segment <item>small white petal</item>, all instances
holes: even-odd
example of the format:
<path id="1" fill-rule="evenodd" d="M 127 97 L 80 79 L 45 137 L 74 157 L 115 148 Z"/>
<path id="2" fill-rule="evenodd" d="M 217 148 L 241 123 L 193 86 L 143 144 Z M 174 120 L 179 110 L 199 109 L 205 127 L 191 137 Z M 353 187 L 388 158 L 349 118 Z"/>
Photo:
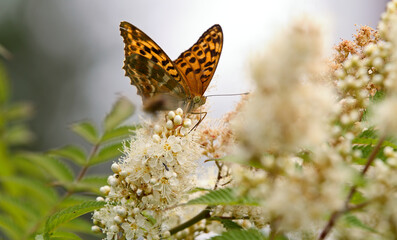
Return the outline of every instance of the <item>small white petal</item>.
<path id="1" fill-rule="evenodd" d="M 102 197 L 98 197 L 97 196 L 96 201 L 101 202 L 101 201 L 105 201 L 106 200 Z"/>
<path id="2" fill-rule="evenodd" d="M 92 226 L 91 229 L 92 232 L 96 233 L 100 233 L 101 231 L 100 227 L 96 226 Z"/>
<path id="3" fill-rule="evenodd" d="M 162 131 L 162 127 L 160 125 L 156 124 L 155 126 L 154 124 L 154 132 L 158 134 L 160 134 Z"/>
<path id="4" fill-rule="evenodd" d="M 183 110 L 180 108 L 179 107 L 176 111 L 176 114 L 182 116 L 183 114 Z"/>
<path id="5" fill-rule="evenodd" d="M 161 139 L 159 135 L 155 134 L 152 136 L 154 142 L 159 143 L 161 142 Z"/>
<path id="6" fill-rule="evenodd" d="M 103 186 L 100 188 L 100 192 L 101 192 L 106 195 L 108 195 L 110 191 L 111 190 L 109 186 L 105 185 L 107 186 Z"/>
<path id="7" fill-rule="evenodd" d="M 173 129 L 174 125 L 172 121 L 170 120 L 168 120 L 166 124 L 166 128 L 170 130 Z"/>
<path id="8" fill-rule="evenodd" d="M 174 119 L 174 124 L 177 125 L 181 125 L 182 123 L 182 117 L 180 115 L 176 115 Z"/>
<path id="9" fill-rule="evenodd" d="M 189 118 L 185 119 L 184 119 L 183 123 L 183 127 L 186 128 L 190 128 L 192 123 L 191 120 L 192 119 L 187 119 Z"/>
<path id="10" fill-rule="evenodd" d="M 171 120 L 174 119 L 175 115 L 176 115 L 174 111 L 170 111 L 168 114 L 168 118 Z"/>
<path id="11" fill-rule="evenodd" d="M 115 163 L 114 162 L 111 166 L 112 171 L 115 173 L 119 173 L 121 170 L 121 166 L 120 168 L 119 164 Z"/>

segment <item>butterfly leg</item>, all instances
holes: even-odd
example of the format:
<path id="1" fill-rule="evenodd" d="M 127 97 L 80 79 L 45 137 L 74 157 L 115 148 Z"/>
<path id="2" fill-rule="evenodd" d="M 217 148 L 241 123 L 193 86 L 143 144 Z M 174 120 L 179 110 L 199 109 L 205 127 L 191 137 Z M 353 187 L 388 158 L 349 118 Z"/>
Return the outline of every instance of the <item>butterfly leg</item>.
<path id="1" fill-rule="evenodd" d="M 200 114 L 200 119 L 189 132 L 189 133 L 197 128 L 198 126 L 204 119 L 207 115 L 207 112 L 191 112 L 191 114 Z M 201 114 L 204 114 L 203 118 L 202 116 L 201 118 Z"/>

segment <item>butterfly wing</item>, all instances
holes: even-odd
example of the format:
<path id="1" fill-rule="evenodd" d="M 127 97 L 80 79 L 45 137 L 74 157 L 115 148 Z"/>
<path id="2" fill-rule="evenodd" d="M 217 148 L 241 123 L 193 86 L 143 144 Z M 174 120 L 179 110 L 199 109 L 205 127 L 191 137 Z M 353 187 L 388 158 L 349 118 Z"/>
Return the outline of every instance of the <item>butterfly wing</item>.
<path id="1" fill-rule="evenodd" d="M 220 25 L 216 24 L 203 33 L 196 43 L 192 47 L 181 54 L 174 62 L 179 71 L 187 81 L 190 90 L 195 97 L 197 95 L 202 96 L 207 88 L 213 76 L 219 61 L 223 45 L 223 33 Z"/>
<path id="2" fill-rule="evenodd" d="M 149 37 L 143 32 L 128 22 L 121 22 L 120 27 L 121 37 L 122 35 L 125 45 L 125 59 L 123 68 L 131 80 L 131 84 L 137 86 L 138 94 L 142 96 L 144 102 L 149 98 L 159 94 L 164 94 L 168 95 L 175 100 L 184 100 L 186 97 L 191 95 L 190 91 L 184 78 L 183 78 L 174 64 L 162 49 Z"/>

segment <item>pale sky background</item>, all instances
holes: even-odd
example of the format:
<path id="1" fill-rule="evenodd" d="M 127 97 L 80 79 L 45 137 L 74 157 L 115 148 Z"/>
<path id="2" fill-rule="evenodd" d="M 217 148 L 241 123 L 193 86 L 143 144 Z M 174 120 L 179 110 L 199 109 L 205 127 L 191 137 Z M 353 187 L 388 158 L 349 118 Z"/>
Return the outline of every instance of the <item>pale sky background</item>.
<path id="1" fill-rule="evenodd" d="M 224 46 L 219 64 L 207 94 L 240 93 L 253 89 L 249 82 L 249 63 L 251 58 L 264 50 L 274 34 L 295 18 L 304 15 L 312 15 L 320 18 L 329 23 L 330 44 L 336 44 L 341 38 L 350 40 L 358 25 L 368 25 L 375 28 L 387 1 L 383 0 L 296 0 L 262 1 L 246 0 L 242 1 L 224 0 L 174 0 L 164 1 L 144 0 L 140 1 L 134 0 L 47 0 L 23 1 L 23 8 L 16 10 L 12 0 L 0 0 L 0 22 L 2 14 L 15 14 L 16 18 L 24 22 L 37 49 L 58 61 L 71 57 L 81 68 L 72 76 L 74 84 L 68 86 L 68 79 L 57 82 L 59 74 L 48 74 L 53 88 L 48 88 L 44 80 L 31 83 L 41 87 L 42 102 L 35 103 L 39 119 L 44 114 L 51 120 L 46 122 L 44 132 L 38 137 L 49 147 L 56 147 L 70 142 L 70 132 L 65 128 L 71 123 L 85 119 L 93 119 L 99 123 L 116 99 L 118 93 L 127 96 L 140 108 L 142 100 L 136 94 L 136 88 L 130 85 L 130 80 L 125 76 L 122 67 L 124 56 L 122 39 L 119 32 L 119 21 L 128 21 L 142 30 L 161 46 L 170 58 L 174 59 L 196 42 L 203 32 L 216 23 L 221 25 L 224 33 Z M 217 118 L 231 110 L 239 97 L 217 97 L 208 100 L 211 105 L 209 117 Z M 51 102 L 50 115 L 42 109 L 47 102 Z M 28 97 L 32 94 L 26 91 L 17 98 Z M 36 59 L 33 64 L 41 68 L 41 59 Z M 11 81 L 19 81 L 17 76 Z"/>

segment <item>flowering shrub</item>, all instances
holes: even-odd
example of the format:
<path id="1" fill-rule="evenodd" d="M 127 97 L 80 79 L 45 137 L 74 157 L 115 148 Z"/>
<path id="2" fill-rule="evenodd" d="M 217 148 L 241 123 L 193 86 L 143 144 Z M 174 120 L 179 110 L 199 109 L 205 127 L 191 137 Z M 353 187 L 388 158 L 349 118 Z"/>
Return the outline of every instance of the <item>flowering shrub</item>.
<path id="1" fill-rule="evenodd" d="M 24 153 L 16 160 L 36 163 L 50 174 L 49 178 L 40 178 L 40 184 L 50 183 L 63 189 L 61 197 L 54 191 L 49 194 L 53 197 L 46 208 L 39 211 L 47 217 L 34 219 L 29 215 L 19 217 L 18 221 L 27 225 L 22 238 L 9 222 L 0 216 L 0 229 L 7 229 L 6 236 L 17 239 L 80 239 L 72 233 L 85 221 L 74 222 L 78 216 L 93 211 L 91 232 L 84 232 L 107 240 L 128 239 L 375 239 L 397 239 L 397 123 L 394 118 L 397 102 L 397 0 L 393 0 L 387 6 L 377 30 L 362 25 L 352 41 L 345 40 L 335 47 L 334 57 L 328 56 L 323 26 L 308 18 L 299 19 L 277 34 L 273 42 L 265 47 L 265 51 L 252 60 L 251 71 L 255 89 L 236 106 L 235 110 L 218 120 L 201 119 L 199 114 L 184 113 L 182 109 L 159 113 L 151 120 L 145 119 L 140 126 L 120 126 L 133 112 L 131 104 L 124 98 L 120 99 L 105 119 L 102 135 L 89 121 L 73 125 L 71 129 L 92 144 L 91 154 L 85 154 L 78 146 L 68 146 L 42 154 Z M 111 176 L 96 178 L 85 175 L 90 166 L 114 159 Z M 0 199 L 0 207 L 8 206 L 5 202 L 26 197 L 22 191 L 15 195 L 11 191 Z M 66 158 L 82 168 L 75 177 L 61 162 Z M 95 201 L 88 201 L 86 192 L 100 194 Z"/>
<path id="2" fill-rule="evenodd" d="M 343 41 L 335 48 L 336 52 L 332 62 L 326 60 L 323 27 L 308 18 L 295 21 L 290 27 L 281 32 L 263 54 L 252 61 L 252 74 L 256 88 L 233 112 L 223 119 L 222 126 L 201 125 L 190 134 L 179 134 L 183 130 L 182 119 L 175 123 L 174 112 L 167 113 L 169 128 L 161 117 L 159 125 L 147 124 L 131 141 L 131 147 L 126 149 L 126 155 L 116 167 L 115 176 L 109 178 L 105 193 L 107 206 L 95 212 L 93 229 L 107 233 L 107 239 L 117 239 L 118 233 L 129 239 L 138 235 L 150 239 L 170 238 L 193 239 L 203 233 L 221 234 L 213 239 L 227 239 L 238 236 L 255 239 L 371 239 L 392 239 L 396 237 L 397 217 L 394 207 L 396 203 L 396 144 L 393 138 L 397 132 L 393 108 L 397 106 L 396 87 L 397 1 L 391 1 L 377 31 L 365 26 L 361 27 L 354 36 L 354 41 Z M 216 168 L 218 172 L 211 185 L 208 180 L 209 175 L 200 175 L 197 182 L 186 179 L 193 177 L 199 159 L 207 159 L 216 163 L 206 169 Z M 194 204 L 204 205 L 203 210 L 189 220 L 188 216 Z M 210 189 L 203 189 L 199 179 L 205 178 L 204 186 L 210 184 Z M 127 209 L 120 214 L 108 214 L 119 211 L 120 206 Z M 199 196 L 187 195 L 194 188 Z M 158 188 L 159 179 L 165 179 Z"/>

